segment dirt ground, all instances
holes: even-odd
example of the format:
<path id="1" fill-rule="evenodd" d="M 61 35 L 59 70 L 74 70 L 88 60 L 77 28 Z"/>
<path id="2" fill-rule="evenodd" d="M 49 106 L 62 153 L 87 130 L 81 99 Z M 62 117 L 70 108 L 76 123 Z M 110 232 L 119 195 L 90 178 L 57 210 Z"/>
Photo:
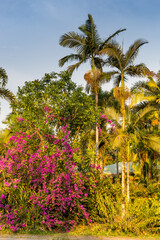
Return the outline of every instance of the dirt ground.
<path id="1" fill-rule="evenodd" d="M 9 235 L 5 234 L 6 235 L 0 235 L 0 240 L 154 240 L 154 238 L 146 238 L 140 237 L 142 238 L 122 237 L 108 237 L 100 236 L 102 237 L 88 236 L 74 236 L 60 235 L 54 236 L 56 235 L 27 235 L 13 234 Z M 156 240 L 158 240 L 157 237 Z"/>

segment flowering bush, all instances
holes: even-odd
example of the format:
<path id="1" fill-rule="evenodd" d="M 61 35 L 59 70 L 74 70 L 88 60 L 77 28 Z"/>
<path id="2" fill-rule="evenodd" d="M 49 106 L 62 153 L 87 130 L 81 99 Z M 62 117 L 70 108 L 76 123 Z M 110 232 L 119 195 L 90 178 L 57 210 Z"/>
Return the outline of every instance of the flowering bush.
<path id="1" fill-rule="evenodd" d="M 55 135 L 49 133 L 44 135 L 41 133 L 40 129 L 27 128 L 27 121 L 22 118 L 18 119 L 18 124 L 23 124 L 23 129 L 26 124 L 26 131 L 20 131 L 13 135 L 8 142 L 4 153 L 0 160 L 0 229 L 10 228 L 14 232 L 22 228 L 30 229 L 33 228 L 40 228 L 46 230 L 51 230 L 56 228 L 67 230 L 81 221 L 89 222 L 89 216 L 84 205 L 87 194 L 81 174 L 77 169 L 76 162 L 74 159 L 74 155 L 79 150 L 75 149 L 72 149 L 69 142 L 69 133 L 66 126 L 62 127 Z M 44 109 L 48 112 L 48 108 Z"/>

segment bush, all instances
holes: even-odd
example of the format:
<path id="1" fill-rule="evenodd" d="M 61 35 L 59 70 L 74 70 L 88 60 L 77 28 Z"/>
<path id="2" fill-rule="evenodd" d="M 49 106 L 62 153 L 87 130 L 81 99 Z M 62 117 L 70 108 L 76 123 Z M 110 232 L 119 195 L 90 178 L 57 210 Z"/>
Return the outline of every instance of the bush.
<path id="1" fill-rule="evenodd" d="M 133 203 L 131 203 L 127 206 L 127 210 L 125 218 L 121 219 L 122 218 L 116 219 L 118 220 L 114 222 L 112 230 L 115 230 L 120 232 L 131 233 L 138 235 L 145 233 L 159 233 L 160 231 L 160 217 L 159 219 L 160 213 L 160 203 L 158 199 L 137 198 L 138 199 L 135 199 Z"/>
<path id="2" fill-rule="evenodd" d="M 44 137 L 39 129 L 30 129 L 26 128 L 26 132 L 18 132 L 12 136 L 7 144 L 3 157 L 1 155 L 0 162 L 0 215 L 1 229 L 9 228 L 14 231 L 16 231 L 22 228 L 29 229 L 37 229 L 50 230 L 58 228 L 67 230 L 81 221 L 89 222 L 89 216 L 83 204 L 86 198 L 85 188 L 81 173 L 76 170 L 76 163 L 73 155 L 78 151 L 71 148 L 68 137 L 69 133 L 67 127 L 61 127 L 60 131 L 55 135 L 46 134 Z M 27 122 L 22 118 L 17 120 L 25 126 Z"/>

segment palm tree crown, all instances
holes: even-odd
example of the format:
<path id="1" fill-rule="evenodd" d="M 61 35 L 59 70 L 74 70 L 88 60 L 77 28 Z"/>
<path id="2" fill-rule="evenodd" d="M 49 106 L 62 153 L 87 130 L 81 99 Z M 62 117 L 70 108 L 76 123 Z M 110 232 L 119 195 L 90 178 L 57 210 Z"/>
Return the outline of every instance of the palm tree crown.
<path id="1" fill-rule="evenodd" d="M 60 59 L 59 62 L 59 66 L 63 66 L 66 63 L 74 60 L 78 62 L 74 64 L 69 66 L 68 69 L 71 73 L 83 63 L 87 62 L 89 59 L 91 62 L 91 66 L 94 68 L 98 68 L 101 70 L 105 63 L 105 62 L 101 56 L 99 56 L 99 52 L 103 49 L 105 48 L 105 49 L 112 44 L 113 44 L 113 37 L 126 29 L 120 29 L 106 39 L 106 40 L 102 41 L 99 35 L 95 24 L 91 15 L 89 13 L 87 18 L 86 23 L 80 26 L 79 29 L 81 32 L 81 34 L 76 33 L 72 31 L 61 36 L 59 44 L 64 47 L 72 48 L 76 50 L 76 54 L 71 54 Z"/>
<path id="2" fill-rule="evenodd" d="M 139 48 L 143 45 L 149 42 L 146 42 L 148 41 L 141 39 L 137 39 L 129 48 L 128 50 L 124 55 L 122 47 L 117 43 L 101 50 L 100 53 L 102 55 L 107 53 L 109 56 L 106 62 L 107 65 L 114 68 L 115 70 L 109 72 L 105 75 L 110 79 L 114 77 L 114 85 L 117 86 L 124 83 L 127 79 L 126 75 L 127 76 L 136 77 L 143 76 L 149 71 L 147 67 L 146 67 L 144 63 L 139 63 L 141 64 L 134 65 L 134 61 L 139 51 Z"/>

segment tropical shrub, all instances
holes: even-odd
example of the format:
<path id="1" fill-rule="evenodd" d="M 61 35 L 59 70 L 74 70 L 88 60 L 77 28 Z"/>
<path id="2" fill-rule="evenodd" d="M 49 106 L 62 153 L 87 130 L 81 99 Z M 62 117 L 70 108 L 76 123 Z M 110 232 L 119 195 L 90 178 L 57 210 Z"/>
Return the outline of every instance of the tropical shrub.
<path id="1" fill-rule="evenodd" d="M 14 231 L 16 231 L 22 228 L 31 229 L 37 229 L 50 230 L 58 228 L 67 230 L 81 221 L 89 222 L 89 216 L 84 205 L 87 195 L 81 173 L 75 169 L 77 168 L 74 156 L 78 150 L 72 149 L 69 143 L 69 133 L 66 126 L 60 128 L 60 130 L 54 135 L 48 134 L 42 135 L 41 130 L 27 127 L 27 122 L 23 118 L 19 118 L 18 121 L 26 131 L 19 131 L 12 136 L 7 144 L 3 155 L 0 159 L 0 215 L 1 229 L 9 228 Z"/>
<path id="2" fill-rule="evenodd" d="M 160 203 L 158 198 L 147 198 L 142 197 L 135 199 L 134 202 L 129 204 L 127 209 L 127 213 L 124 219 L 120 219 L 113 225 L 115 225 L 115 229 L 120 231 L 121 232 L 129 233 L 129 232 L 133 233 L 137 235 L 144 233 L 159 233 L 160 231 L 160 217 L 159 219 L 160 213 Z"/>

